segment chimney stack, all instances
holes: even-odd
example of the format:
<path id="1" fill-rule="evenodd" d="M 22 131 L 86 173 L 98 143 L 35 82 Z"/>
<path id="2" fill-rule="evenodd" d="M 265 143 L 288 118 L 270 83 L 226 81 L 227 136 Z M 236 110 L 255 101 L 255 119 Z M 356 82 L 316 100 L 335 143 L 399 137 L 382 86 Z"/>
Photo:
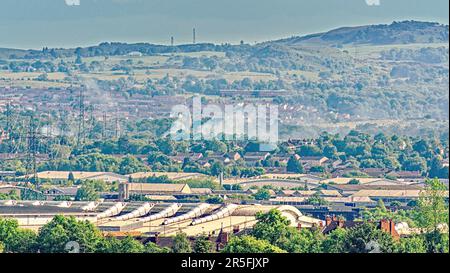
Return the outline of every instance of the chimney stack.
<path id="1" fill-rule="evenodd" d="M 239 225 L 237 225 L 233 227 L 233 234 L 236 234 L 240 232 L 240 228 Z"/>
<path id="2" fill-rule="evenodd" d="M 395 228 L 395 223 L 392 219 L 389 221 L 390 227 L 390 233 L 396 241 L 397 240 L 401 237 L 400 236 L 396 229 Z"/>

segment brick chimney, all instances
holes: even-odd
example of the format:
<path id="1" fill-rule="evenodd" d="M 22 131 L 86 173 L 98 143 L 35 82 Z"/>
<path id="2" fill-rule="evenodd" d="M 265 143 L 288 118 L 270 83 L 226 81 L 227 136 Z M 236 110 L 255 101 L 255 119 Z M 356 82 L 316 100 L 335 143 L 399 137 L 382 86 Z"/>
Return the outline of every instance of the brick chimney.
<path id="1" fill-rule="evenodd" d="M 226 244 L 228 243 L 229 239 L 229 233 L 227 232 L 222 232 L 220 235 L 220 242 Z"/>
<path id="2" fill-rule="evenodd" d="M 338 222 L 338 226 L 341 228 L 345 227 L 344 226 L 345 221 L 343 219 L 339 219 Z"/>
<path id="3" fill-rule="evenodd" d="M 218 237 L 216 241 L 216 250 L 219 251 L 223 249 L 223 247 L 227 245 L 229 241 L 229 233 L 222 230 L 221 228 L 221 230 Z"/>
<path id="4" fill-rule="evenodd" d="M 390 233 L 391 233 L 390 222 L 388 220 L 384 219 L 380 221 L 380 229 L 385 232 Z"/>
<path id="5" fill-rule="evenodd" d="M 327 216 L 325 221 L 325 225 L 327 226 L 331 225 L 332 221 L 332 218 L 329 216 Z"/>
<path id="6" fill-rule="evenodd" d="M 240 232 L 240 228 L 239 225 L 237 225 L 233 227 L 233 234 L 236 234 Z"/>
<path id="7" fill-rule="evenodd" d="M 303 229 L 302 228 L 302 224 L 300 223 L 298 223 L 297 228 L 299 230 Z"/>
<path id="8" fill-rule="evenodd" d="M 390 233 L 392 237 L 396 240 L 399 240 L 400 239 L 400 235 L 398 233 L 395 228 L 395 223 L 392 219 L 389 221 L 390 229 Z"/>

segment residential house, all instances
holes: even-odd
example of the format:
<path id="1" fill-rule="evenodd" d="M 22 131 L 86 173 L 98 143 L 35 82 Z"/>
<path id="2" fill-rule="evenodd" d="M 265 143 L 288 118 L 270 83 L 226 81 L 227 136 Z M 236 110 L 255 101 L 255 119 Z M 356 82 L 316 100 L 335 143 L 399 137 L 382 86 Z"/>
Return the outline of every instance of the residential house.
<path id="1" fill-rule="evenodd" d="M 326 235 L 329 234 L 338 228 L 342 228 L 347 229 L 354 228 L 365 223 L 362 221 L 348 221 L 339 218 L 335 216 L 332 217 L 328 216 L 325 221 L 325 226 L 321 232 Z M 394 239 L 399 240 L 400 236 L 395 227 L 394 221 L 390 220 L 382 220 L 378 223 L 377 227 L 381 230 L 390 234 Z"/>
<path id="2" fill-rule="evenodd" d="M 209 163 L 213 162 L 217 162 L 225 164 L 229 164 L 234 160 L 226 156 L 226 154 L 216 153 L 213 154 L 210 154 L 203 158 L 202 157 L 202 162 L 209 162 Z"/>
<path id="3" fill-rule="evenodd" d="M 246 154 L 245 152 L 244 159 L 246 161 L 253 161 L 253 162 L 257 161 L 261 161 L 267 159 L 270 155 L 270 153 L 266 152 L 247 152 Z"/>
<path id="4" fill-rule="evenodd" d="M 67 197 L 73 199 L 75 199 L 77 193 L 79 188 L 78 186 L 75 186 L 71 187 L 54 187 L 43 191 L 44 196 L 45 194 L 46 200 L 50 201 L 60 197 Z"/>
<path id="5" fill-rule="evenodd" d="M 191 193 L 195 195 L 209 195 L 213 194 L 213 191 L 209 188 L 191 188 Z"/>
<path id="6" fill-rule="evenodd" d="M 127 200 L 130 196 L 137 195 L 175 195 L 173 196 L 181 195 L 183 196 L 192 194 L 191 188 L 186 184 L 164 184 L 154 183 L 156 184 L 148 183 L 121 183 L 119 186 L 119 200 Z"/>
<path id="7" fill-rule="evenodd" d="M 376 203 L 368 197 L 352 197 L 322 197 L 326 202 L 332 205 L 338 205 L 351 207 L 362 206 L 374 205 Z M 279 196 L 270 199 L 269 202 L 273 205 L 284 205 L 301 206 L 310 204 L 308 200 L 311 196 Z"/>
<path id="8" fill-rule="evenodd" d="M 393 191 L 400 190 L 422 190 L 422 188 L 417 186 L 409 185 L 369 185 L 365 184 L 355 185 L 347 185 L 349 184 L 339 185 L 327 184 L 326 187 L 329 190 L 335 190 L 339 192 L 342 196 L 350 196 L 360 191 L 365 190 L 371 190 L 375 191 L 380 190 L 395 190 Z"/>
<path id="9" fill-rule="evenodd" d="M 79 172 L 73 171 L 75 172 L 63 171 L 47 171 L 43 172 L 36 173 L 39 179 L 60 180 L 68 180 L 71 172 L 75 180 L 96 180 L 103 181 L 108 183 L 117 182 L 124 182 L 128 181 L 128 177 L 123 175 L 118 174 L 109 172 Z M 25 176 L 18 178 L 27 178 Z"/>
<path id="10" fill-rule="evenodd" d="M 361 190 L 357 192 L 352 195 L 354 197 L 368 197 L 374 200 L 381 200 L 385 203 L 389 203 L 395 201 L 401 202 L 403 203 L 407 203 L 412 200 L 417 200 L 420 196 L 423 190 L 402 190 Z M 442 194 L 448 199 L 448 191 L 446 191 Z"/>
<path id="11" fill-rule="evenodd" d="M 9 137 L 6 131 L 2 130 L 0 130 L 0 144 L 4 141 L 8 139 Z"/>
<path id="12" fill-rule="evenodd" d="M 391 177 L 395 177 L 396 179 L 408 181 L 413 181 L 418 179 L 422 179 L 423 177 L 420 171 L 391 171 L 393 172 L 389 172 L 387 175 Z"/>
<path id="13" fill-rule="evenodd" d="M 380 178 L 385 177 L 387 173 L 389 173 L 391 170 L 387 168 L 363 168 L 359 170 L 371 177 L 375 177 Z"/>
<path id="14" fill-rule="evenodd" d="M 227 153 L 223 156 L 226 158 L 230 159 L 232 161 L 236 161 L 242 158 L 242 156 L 237 152 L 229 152 L 231 153 Z"/>
<path id="15" fill-rule="evenodd" d="M 302 157 L 300 158 L 300 162 L 307 168 L 322 166 L 329 160 L 327 157 L 319 156 L 312 156 L 310 157 Z"/>
<path id="16" fill-rule="evenodd" d="M 287 172 L 286 167 L 266 167 L 264 168 L 266 172 L 266 173 L 275 174 L 285 174 Z"/>
<path id="17" fill-rule="evenodd" d="M 190 160 L 191 161 L 195 162 L 203 158 L 203 154 L 199 153 L 178 153 L 178 154 L 174 156 L 170 156 L 170 159 L 175 162 L 180 164 L 184 163 L 184 162 L 186 158 Z"/>
<path id="18" fill-rule="evenodd" d="M 319 190 L 319 192 L 320 196 L 325 197 L 342 197 L 341 193 L 339 191 L 335 190 L 328 190 L 323 189 Z"/>

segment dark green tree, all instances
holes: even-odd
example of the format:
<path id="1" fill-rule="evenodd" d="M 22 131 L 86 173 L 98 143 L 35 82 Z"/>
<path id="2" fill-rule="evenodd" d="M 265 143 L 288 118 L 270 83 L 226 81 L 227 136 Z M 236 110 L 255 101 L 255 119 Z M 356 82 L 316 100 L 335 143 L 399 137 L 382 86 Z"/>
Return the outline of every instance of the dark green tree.
<path id="1" fill-rule="evenodd" d="M 195 240 L 194 247 L 193 249 L 194 253 L 211 253 L 213 249 L 213 243 L 206 236 L 202 235 Z"/>
<path id="2" fill-rule="evenodd" d="M 191 244 L 185 233 L 179 233 L 174 237 L 173 241 L 172 252 L 175 253 L 191 253 L 192 251 Z"/>
<path id="3" fill-rule="evenodd" d="M 300 174 L 304 173 L 304 169 L 302 163 L 293 156 L 291 156 L 287 164 L 287 171 L 291 173 L 296 173 Z"/>
<path id="4" fill-rule="evenodd" d="M 246 253 L 250 254 L 265 253 L 281 253 L 286 252 L 281 249 L 275 246 L 270 244 L 268 241 L 262 240 L 257 239 L 251 236 L 244 236 L 240 237 L 236 236 L 231 238 L 231 239 L 224 249 L 221 251 L 224 253 Z"/>

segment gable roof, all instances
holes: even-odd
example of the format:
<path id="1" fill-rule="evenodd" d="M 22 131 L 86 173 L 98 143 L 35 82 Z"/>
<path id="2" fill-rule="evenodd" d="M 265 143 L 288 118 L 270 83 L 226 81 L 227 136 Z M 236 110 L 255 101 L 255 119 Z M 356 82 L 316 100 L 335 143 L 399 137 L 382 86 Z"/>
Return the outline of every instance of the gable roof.
<path id="1" fill-rule="evenodd" d="M 193 194 L 212 194 L 212 190 L 209 188 L 191 188 L 192 195 Z"/>
<path id="2" fill-rule="evenodd" d="M 76 195 L 79 188 L 78 186 L 74 186 L 72 187 L 54 187 L 49 189 L 45 191 L 46 194 L 53 195 L 61 195 L 74 196 Z M 51 191 L 56 192 L 58 192 L 55 194 L 50 194 Z"/>
<path id="3" fill-rule="evenodd" d="M 110 172 L 92 172 L 72 171 L 74 172 L 66 171 L 46 171 L 37 173 L 37 177 L 41 179 L 67 180 L 71 172 L 76 180 L 86 180 L 90 179 L 95 180 L 95 179 L 100 180 L 112 180 L 116 179 L 119 181 L 126 181 L 127 177 L 122 175 Z M 24 176 L 20 178 L 27 178 Z"/>
<path id="4" fill-rule="evenodd" d="M 201 177 L 206 176 L 206 175 L 199 173 L 188 173 L 168 172 L 137 172 L 139 173 L 134 173 L 127 176 L 133 179 L 142 179 L 152 177 L 158 177 L 167 176 L 169 179 L 174 180 L 184 180 L 196 177 L 203 176 Z"/>
<path id="5" fill-rule="evenodd" d="M 350 181 L 355 179 L 360 181 L 361 184 L 365 184 L 373 182 L 383 180 L 379 178 L 364 178 L 354 177 L 350 178 L 344 177 L 337 177 L 335 178 L 327 179 L 320 182 L 327 184 L 328 184 L 332 182 L 335 184 L 348 184 Z"/>
<path id="6" fill-rule="evenodd" d="M 360 190 L 352 195 L 352 196 L 357 197 L 408 197 L 417 198 L 420 196 L 421 190 Z"/>
<path id="7" fill-rule="evenodd" d="M 364 222 L 360 221 L 343 221 L 341 222 L 341 226 L 340 228 L 350 229 L 358 226 L 364 224 Z M 325 227 L 322 231 L 323 234 L 328 234 L 333 231 L 339 227 L 339 221 L 332 221 L 330 224 Z"/>
<path id="8" fill-rule="evenodd" d="M 337 197 L 341 197 L 342 196 L 340 192 L 339 194 L 339 191 L 335 190 L 320 190 L 320 193 L 322 193 L 322 195 L 331 196 Z"/>
<path id="9" fill-rule="evenodd" d="M 128 190 L 131 192 L 152 193 L 178 193 L 189 194 L 192 192 L 191 191 L 190 187 L 186 184 L 171 184 L 149 183 L 127 183 Z"/>

